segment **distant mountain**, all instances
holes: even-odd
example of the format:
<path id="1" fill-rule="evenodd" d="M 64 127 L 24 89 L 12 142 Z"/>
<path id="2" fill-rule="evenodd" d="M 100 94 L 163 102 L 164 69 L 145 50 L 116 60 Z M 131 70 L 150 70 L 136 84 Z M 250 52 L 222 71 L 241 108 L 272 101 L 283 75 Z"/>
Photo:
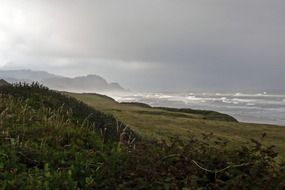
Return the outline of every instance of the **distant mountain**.
<path id="1" fill-rule="evenodd" d="M 0 86 L 5 86 L 10 85 L 8 82 L 2 79 L 0 79 Z"/>
<path id="2" fill-rule="evenodd" d="M 39 82 L 45 79 L 52 78 L 61 78 L 61 76 L 56 75 L 43 71 L 24 70 L 4 70 L 0 71 L 0 78 L 2 78 L 12 83 L 13 82 L 28 82 L 37 81 Z"/>
<path id="3" fill-rule="evenodd" d="M 44 71 L 22 70 L 2 70 L 0 73 L 0 77 L 7 81 L 11 83 L 21 82 L 25 82 L 30 83 L 34 81 L 38 82 L 52 89 L 64 91 L 85 92 L 122 92 L 126 90 L 117 83 L 109 83 L 103 78 L 97 75 L 90 75 L 71 78 L 61 76 L 52 74 Z"/>
<path id="4" fill-rule="evenodd" d="M 88 76 L 83 76 L 72 78 L 66 78 L 68 77 L 62 78 L 51 78 L 43 80 L 42 83 L 47 86 L 53 89 L 69 91 L 91 92 L 104 92 L 117 91 L 115 92 L 126 91 L 117 83 L 109 83 L 104 79 L 101 77 L 97 75 L 86 75 Z"/>

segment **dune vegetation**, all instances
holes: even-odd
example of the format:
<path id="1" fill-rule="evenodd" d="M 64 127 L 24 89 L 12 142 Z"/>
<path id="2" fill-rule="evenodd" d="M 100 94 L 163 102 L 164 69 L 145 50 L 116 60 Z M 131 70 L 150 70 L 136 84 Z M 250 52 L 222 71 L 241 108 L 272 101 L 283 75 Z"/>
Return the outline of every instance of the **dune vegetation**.
<path id="1" fill-rule="evenodd" d="M 24 84 L 6 85 L 0 87 L 0 189 L 185 189 L 283 189 L 285 185 L 285 178 L 284 163 L 278 154 L 282 148 L 276 136 L 272 143 L 276 143 L 277 148 L 268 144 L 273 133 L 266 132 L 270 139 L 265 141 L 267 137 L 258 133 L 247 139 L 246 133 L 255 133 L 258 127 L 265 129 L 272 127 L 272 131 L 279 130 L 279 136 L 284 133 L 283 129 L 272 126 L 263 126 L 248 124 L 240 124 L 235 121 L 224 121 L 219 113 L 211 113 L 211 117 L 205 117 L 208 113 L 194 113 L 183 110 L 169 110 L 158 108 L 152 108 L 134 104 L 120 104 L 109 98 L 92 94 L 70 94 L 53 91 L 35 83 L 31 85 Z M 230 145 L 232 141 L 236 141 L 235 146 Z M 235 138 L 239 134 L 241 139 Z"/>
<path id="2" fill-rule="evenodd" d="M 260 141 L 269 146 L 273 145 L 283 158 L 285 158 L 285 127 L 272 125 L 236 122 L 238 121 L 231 116 L 213 111 L 184 109 L 166 108 L 154 108 L 142 103 L 120 103 L 108 97 L 96 94 L 86 93 L 68 93 L 68 95 L 74 97 L 95 108 L 105 113 L 113 115 L 122 121 L 137 133 L 146 138 L 159 138 L 167 136 L 178 136 L 182 138 L 186 138 L 190 135 L 195 135 L 197 138 L 202 137 L 206 133 L 215 135 L 214 136 L 228 140 L 230 145 L 235 147 L 240 145 L 240 143 L 246 143 L 252 139 Z"/>

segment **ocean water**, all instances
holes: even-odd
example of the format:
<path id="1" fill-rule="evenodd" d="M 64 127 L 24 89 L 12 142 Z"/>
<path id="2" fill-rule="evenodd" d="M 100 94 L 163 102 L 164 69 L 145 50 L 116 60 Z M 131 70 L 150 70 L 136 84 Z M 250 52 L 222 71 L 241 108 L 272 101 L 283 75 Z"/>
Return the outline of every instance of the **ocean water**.
<path id="1" fill-rule="evenodd" d="M 126 95 L 114 96 L 112 97 L 120 102 L 139 102 L 146 103 L 152 106 L 174 107 L 177 108 L 187 108 L 218 111 L 233 116 L 237 119 L 242 122 L 251 122 L 258 123 L 275 124 L 285 126 L 285 93 L 271 94 L 264 92 L 262 93 L 194 93 L 131 93 Z"/>

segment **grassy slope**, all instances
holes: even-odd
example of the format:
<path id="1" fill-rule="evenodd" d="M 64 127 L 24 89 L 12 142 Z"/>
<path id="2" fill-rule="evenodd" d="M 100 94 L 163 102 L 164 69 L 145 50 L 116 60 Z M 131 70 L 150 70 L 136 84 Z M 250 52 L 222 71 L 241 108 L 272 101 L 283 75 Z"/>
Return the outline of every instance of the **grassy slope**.
<path id="1" fill-rule="evenodd" d="M 9 83 L 2 79 L 0 79 L 0 86 L 5 86 L 9 85 Z"/>
<path id="2" fill-rule="evenodd" d="M 209 137 L 199 140 L 192 138 L 185 140 L 173 138 L 168 141 L 148 141 L 144 138 L 139 141 L 134 141 L 133 136 L 127 135 L 128 131 L 118 126 L 125 126 L 118 123 L 112 116 L 104 114 L 76 100 L 35 84 L 31 86 L 25 85 L 0 87 L 0 189 L 149 189 L 185 189 L 224 189 L 261 189 L 265 186 L 269 189 L 282 189 L 285 184 L 285 173 L 282 169 L 282 165 L 275 162 L 276 153 L 272 148 L 264 146 L 258 142 L 254 142 L 236 149 L 226 149 L 227 143 L 220 139 Z M 125 115 L 138 111 L 144 120 L 148 110 L 153 116 L 159 117 L 166 114 L 165 118 L 175 118 L 186 119 L 190 117 L 196 121 L 201 120 L 197 114 L 189 115 L 181 113 L 173 113 L 158 109 L 143 108 L 139 105 L 119 104 L 108 98 L 100 96 L 95 96 L 101 104 L 98 109 L 106 108 L 105 112 L 130 112 Z M 140 120 L 144 125 L 149 124 L 155 120 L 146 121 Z M 106 134 L 102 134 L 102 129 L 108 129 Z M 107 111 L 114 106 L 115 111 Z M 200 165 L 210 170 L 201 169 Z M 168 134 L 172 134 L 176 131 L 169 131 Z M 94 101 L 94 95 L 90 99 Z"/>
<path id="3" fill-rule="evenodd" d="M 157 108 L 149 108 L 145 106 L 128 104 L 121 104 L 111 99 L 104 96 L 93 94 L 76 94 L 74 93 L 70 95 L 106 113 L 111 113 L 124 122 L 133 130 L 143 136 L 148 137 L 155 137 L 169 135 L 189 136 L 189 134 L 200 135 L 206 133 L 213 133 L 219 137 L 224 137 L 230 140 L 234 146 L 238 142 L 247 142 L 252 138 L 260 140 L 263 133 L 266 132 L 266 137 L 261 140 L 266 144 L 275 145 L 282 156 L 285 156 L 285 127 L 276 126 L 272 125 L 260 124 L 243 123 L 219 121 L 203 119 L 204 115 L 184 113 L 173 111 L 169 111 Z"/>
<path id="4" fill-rule="evenodd" d="M 119 170 L 121 164 L 117 164 L 116 161 L 122 159 L 120 152 L 116 152 L 118 148 L 119 136 L 125 126 L 116 120 L 113 116 L 105 114 L 90 107 L 75 99 L 50 90 L 37 84 L 30 85 L 22 84 L 23 85 L 5 86 L 0 87 L 0 189 L 76 189 L 80 188 L 87 189 L 95 186 L 98 188 L 100 185 L 111 188 L 107 184 L 112 173 L 105 173 L 110 171 L 114 171 L 113 167 Z M 106 170 L 102 169 L 102 173 L 97 169 L 102 167 L 104 162 L 108 162 L 108 166 Z M 99 185 L 97 181 L 103 182 Z M 115 185 L 110 182 L 110 186 Z"/>

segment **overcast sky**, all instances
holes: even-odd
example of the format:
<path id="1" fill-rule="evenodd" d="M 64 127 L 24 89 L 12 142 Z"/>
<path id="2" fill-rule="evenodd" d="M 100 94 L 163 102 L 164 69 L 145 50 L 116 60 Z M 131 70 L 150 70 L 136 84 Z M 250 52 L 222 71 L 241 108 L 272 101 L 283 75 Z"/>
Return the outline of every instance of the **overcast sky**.
<path id="1" fill-rule="evenodd" d="M 232 89 L 265 89 L 274 88 L 285 89 L 285 0 L 279 0 L 17 0 L 0 0 L 0 69 L 22 69 L 45 70 L 50 72 L 67 76 L 76 76 L 86 74 L 98 74 L 110 81 L 118 82 L 127 88 L 138 90 L 153 90 Z"/>

